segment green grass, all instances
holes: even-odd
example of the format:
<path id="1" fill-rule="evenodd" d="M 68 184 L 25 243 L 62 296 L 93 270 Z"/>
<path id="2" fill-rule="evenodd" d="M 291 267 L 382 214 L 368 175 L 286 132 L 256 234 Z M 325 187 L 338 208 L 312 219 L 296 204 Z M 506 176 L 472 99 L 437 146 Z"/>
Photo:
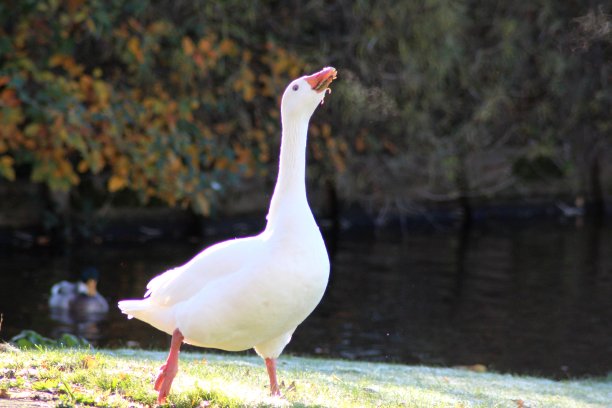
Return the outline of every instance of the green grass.
<path id="1" fill-rule="evenodd" d="M 278 368 L 284 398 L 268 397 L 268 380 L 263 361 L 257 357 L 183 352 L 181 356 L 180 369 L 168 400 L 170 407 L 273 407 L 280 406 L 309 407 L 602 407 L 612 407 L 612 378 L 555 381 L 539 378 L 473 372 L 468 370 L 343 361 L 282 356 Z M 126 407 L 155 406 L 156 393 L 151 388 L 159 366 L 166 358 L 165 352 L 130 350 L 97 350 L 59 349 L 19 350 L 6 347 L 0 354 L 0 407 L 7 401 L 17 406 L 36 402 L 37 406 L 68 407 L 73 406 Z"/>

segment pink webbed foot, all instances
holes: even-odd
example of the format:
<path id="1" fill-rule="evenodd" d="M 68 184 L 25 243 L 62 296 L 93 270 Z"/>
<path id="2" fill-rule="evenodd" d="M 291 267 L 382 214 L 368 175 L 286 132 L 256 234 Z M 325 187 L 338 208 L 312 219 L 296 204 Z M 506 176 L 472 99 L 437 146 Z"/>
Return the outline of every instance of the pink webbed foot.
<path id="1" fill-rule="evenodd" d="M 281 396 L 281 394 L 277 380 L 276 371 L 276 359 L 270 358 L 265 359 L 266 366 L 270 381 L 270 388 L 271 396 Z"/>
<path id="2" fill-rule="evenodd" d="M 158 393 L 157 403 L 162 405 L 165 401 L 170 391 L 172 383 L 178 371 L 178 364 L 172 364 L 166 363 L 161 366 L 159 373 L 155 382 L 154 388 Z"/>
<path id="3" fill-rule="evenodd" d="M 172 336 L 170 351 L 166 363 L 161 366 L 155 383 L 154 388 L 158 393 L 157 403 L 162 404 L 164 403 L 170 391 L 172 383 L 178 371 L 178 358 L 180 350 L 180 346 L 184 338 L 179 329 L 175 329 Z"/>

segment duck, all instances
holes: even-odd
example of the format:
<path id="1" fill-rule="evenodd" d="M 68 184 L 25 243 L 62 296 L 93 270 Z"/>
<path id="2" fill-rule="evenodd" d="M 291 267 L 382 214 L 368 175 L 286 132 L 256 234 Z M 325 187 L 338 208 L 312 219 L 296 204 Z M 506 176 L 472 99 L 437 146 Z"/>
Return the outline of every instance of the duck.
<path id="1" fill-rule="evenodd" d="M 51 309 L 62 310 L 68 310 L 71 302 L 78 294 L 86 291 L 86 285 L 82 282 L 75 282 L 75 283 L 64 280 L 54 284 L 51 288 L 51 295 L 49 299 L 48 304 Z"/>
<path id="2" fill-rule="evenodd" d="M 66 281 L 61 281 L 53 285 L 51 289 L 51 295 L 48 302 L 49 306 L 53 313 L 68 313 L 83 316 L 94 314 L 107 313 L 109 309 L 108 301 L 97 291 L 97 283 L 99 279 L 99 272 L 95 267 L 89 266 L 82 271 L 80 281 L 74 283 Z"/>
<path id="3" fill-rule="evenodd" d="M 85 283 L 85 291 L 81 291 L 70 303 L 70 311 L 77 316 L 87 316 L 97 314 L 106 314 L 109 310 L 109 305 L 107 301 L 97 290 L 97 285 L 99 278 L 99 273 L 97 269 L 93 267 L 88 267 L 82 272 L 81 281 Z"/>
<path id="4" fill-rule="evenodd" d="M 201 347 L 232 351 L 254 350 L 264 360 L 269 379 L 270 395 L 281 396 L 276 371 L 277 360 L 297 328 L 313 311 L 323 297 L 329 278 L 330 265 L 325 243 L 307 200 L 305 177 L 307 136 L 310 118 L 331 90 L 329 86 L 337 76 L 336 68 L 326 67 L 316 73 L 300 77 L 289 83 L 282 96 L 280 105 L 282 130 L 278 173 L 263 231 L 257 235 L 224 241 L 206 248 L 186 263 L 154 277 L 148 284 L 144 298 L 123 300 L 118 303 L 119 309 L 130 318 L 137 318 L 172 336 L 169 353 L 156 378 L 154 388 L 158 393 L 157 402 L 162 405 L 168 396 L 174 379 L 178 371 L 179 355 L 182 343 Z"/>

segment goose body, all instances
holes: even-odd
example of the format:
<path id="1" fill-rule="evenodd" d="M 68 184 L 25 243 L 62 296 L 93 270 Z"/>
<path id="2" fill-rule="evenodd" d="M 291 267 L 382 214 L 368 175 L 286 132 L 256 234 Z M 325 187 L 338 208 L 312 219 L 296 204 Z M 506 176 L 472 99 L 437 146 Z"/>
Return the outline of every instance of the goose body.
<path id="1" fill-rule="evenodd" d="M 150 281 L 144 299 L 119 301 L 122 312 L 141 320 L 173 336 L 168 362 L 163 367 L 155 387 L 159 390 L 158 402 L 164 401 L 178 366 L 178 352 L 181 342 L 204 347 L 235 351 L 253 348 L 266 361 L 272 394 L 279 395 L 276 379 L 275 361 L 289 341 L 296 327 L 312 312 L 323 296 L 329 277 L 329 261 L 324 242 L 307 201 L 305 185 L 305 165 L 306 143 L 309 119 L 318 105 L 322 103 L 329 85 L 336 75 L 335 68 L 325 68 L 318 73 L 296 79 L 286 88 L 281 102 L 282 136 L 278 178 L 271 201 L 265 230 L 259 235 L 222 242 L 207 248 L 185 264 L 161 274 Z"/>
<path id="2" fill-rule="evenodd" d="M 262 345 L 268 340 L 284 335 L 290 336 L 295 329 L 312 311 L 321 299 L 327 283 L 329 264 L 323 240 L 311 214 L 310 221 L 294 229 L 295 234 L 282 233 L 282 228 L 275 231 L 267 229 L 257 236 L 222 242 L 206 249 L 186 264 L 156 277 L 147 286 L 149 296 L 142 300 L 121 302 L 121 310 L 171 335 L 177 327 L 183 334 L 185 343 L 203 347 L 234 351 L 244 350 Z M 277 357 L 286 343 L 264 356 Z"/>

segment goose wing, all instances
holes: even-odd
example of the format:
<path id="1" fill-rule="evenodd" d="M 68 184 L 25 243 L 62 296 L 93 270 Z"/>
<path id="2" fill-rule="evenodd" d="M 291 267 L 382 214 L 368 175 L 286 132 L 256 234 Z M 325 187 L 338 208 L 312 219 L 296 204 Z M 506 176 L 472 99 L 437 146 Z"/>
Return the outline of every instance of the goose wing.
<path id="1" fill-rule="evenodd" d="M 225 241 L 207 248 L 185 264 L 167 271 L 153 278 L 147 285 L 147 291 L 145 295 L 151 302 L 160 306 L 169 307 L 175 304 L 189 299 L 211 282 L 239 271 L 246 264 L 252 262 L 262 248 L 262 240 L 260 236 L 250 237 Z"/>

